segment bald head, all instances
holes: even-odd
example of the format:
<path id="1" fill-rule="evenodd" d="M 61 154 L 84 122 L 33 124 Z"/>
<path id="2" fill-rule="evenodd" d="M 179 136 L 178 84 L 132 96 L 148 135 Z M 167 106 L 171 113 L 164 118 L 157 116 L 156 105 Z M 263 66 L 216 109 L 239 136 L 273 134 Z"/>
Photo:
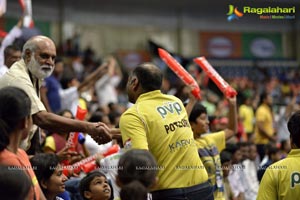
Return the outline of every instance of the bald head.
<path id="1" fill-rule="evenodd" d="M 155 90 L 159 90 L 161 88 L 163 75 L 161 71 L 158 67 L 151 63 L 143 63 L 135 68 L 133 72 L 133 75 L 136 75 L 138 79 L 141 84 L 141 86 L 146 92 Z"/>
<path id="2" fill-rule="evenodd" d="M 37 49 L 46 48 L 44 47 L 54 49 L 55 52 L 56 50 L 56 48 L 54 42 L 49 38 L 45 36 L 39 35 L 31 38 L 24 44 L 22 53 L 22 57 L 25 58 L 26 50 L 28 51 L 29 49 L 31 52 L 35 52 Z"/>

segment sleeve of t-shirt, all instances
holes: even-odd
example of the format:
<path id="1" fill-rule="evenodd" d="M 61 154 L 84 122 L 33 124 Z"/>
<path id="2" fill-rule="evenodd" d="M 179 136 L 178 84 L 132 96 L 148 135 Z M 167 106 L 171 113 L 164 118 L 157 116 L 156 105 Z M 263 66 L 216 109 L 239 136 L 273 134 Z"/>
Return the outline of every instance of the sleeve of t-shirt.
<path id="1" fill-rule="evenodd" d="M 121 116 L 120 121 L 120 128 L 123 142 L 125 150 L 126 149 L 133 148 L 140 149 L 144 149 L 148 150 L 148 145 L 145 127 L 142 121 L 139 116 L 135 113 L 131 111 L 127 111 Z"/>
<path id="2" fill-rule="evenodd" d="M 226 144 L 225 139 L 225 133 L 224 131 L 220 131 L 220 132 L 211 133 L 204 136 L 205 137 L 209 137 L 209 139 L 213 141 L 215 144 L 219 152 L 220 152 L 224 149 L 225 149 Z"/>
<path id="3" fill-rule="evenodd" d="M 47 138 L 46 136 L 45 145 L 44 143 L 44 148 L 46 148 L 46 147 L 54 151 L 55 152 L 56 152 L 56 148 L 53 136 L 48 136 Z"/>
<path id="4" fill-rule="evenodd" d="M 264 200 L 277 199 L 276 184 L 276 178 L 272 171 L 273 170 L 267 169 L 263 176 L 263 177 L 260 184 L 258 193 L 257 200 Z"/>

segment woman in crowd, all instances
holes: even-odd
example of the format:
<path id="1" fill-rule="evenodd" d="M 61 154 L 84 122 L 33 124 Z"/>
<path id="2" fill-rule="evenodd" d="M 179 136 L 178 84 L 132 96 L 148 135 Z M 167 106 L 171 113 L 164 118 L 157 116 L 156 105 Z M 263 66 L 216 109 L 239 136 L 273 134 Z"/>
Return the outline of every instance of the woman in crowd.
<path id="1" fill-rule="evenodd" d="M 31 108 L 31 102 L 27 94 L 22 90 L 18 88 L 14 87 L 6 87 L 1 89 L 0 90 L 0 155 L 0 164 L 5 165 L 16 166 L 19 170 L 24 170 L 29 177 L 32 182 L 32 187 L 30 192 L 29 199 L 45 199 L 37 181 L 28 157 L 25 151 L 19 148 L 21 141 L 27 137 L 32 126 L 32 120 L 30 112 Z"/>

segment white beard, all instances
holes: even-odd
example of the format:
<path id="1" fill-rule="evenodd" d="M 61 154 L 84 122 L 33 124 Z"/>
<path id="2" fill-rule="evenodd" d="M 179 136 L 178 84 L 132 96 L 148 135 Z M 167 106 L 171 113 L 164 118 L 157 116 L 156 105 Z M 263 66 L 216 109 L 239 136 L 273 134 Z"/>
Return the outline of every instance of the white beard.
<path id="1" fill-rule="evenodd" d="M 36 60 L 34 57 L 34 53 L 33 53 L 30 61 L 27 65 L 27 66 L 29 70 L 33 75 L 34 76 L 39 79 L 43 79 L 49 77 L 52 73 L 54 69 L 54 66 L 48 65 L 40 65 Z"/>

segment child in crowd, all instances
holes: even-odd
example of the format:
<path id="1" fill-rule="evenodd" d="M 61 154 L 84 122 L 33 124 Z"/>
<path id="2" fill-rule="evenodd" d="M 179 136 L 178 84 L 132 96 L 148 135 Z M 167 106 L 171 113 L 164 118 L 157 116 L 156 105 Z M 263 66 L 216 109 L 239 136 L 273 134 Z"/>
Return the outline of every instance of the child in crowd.
<path id="1" fill-rule="evenodd" d="M 224 187 L 225 200 L 236 200 L 239 198 L 234 198 L 234 196 L 233 192 L 229 183 L 228 177 L 230 170 L 232 166 L 231 164 L 231 160 L 232 154 L 230 152 L 223 150 L 220 154 L 220 158 L 223 175 Z"/>
<path id="2" fill-rule="evenodd" d="M 247 183 L 248 187 L 245 188 L 245 199 L 248 200 L 256 200 L 258 190 L 259 186 L 259 182 L 257 176 L 257 167 L 255 161 L 257 157 L 257 152 L 256 145 L 253 143 L 249 143 L 249 148 L 248 159 L 243 160 L 242 163 L 244 167 L 243 170 L 243 175 Z"/>
<path id="3" fill-rule="evenodd" d="M 260 166 L 257 173 L 258 181 L 260 182 L 267 168 L 272 164 L 280 160 L 281 158 L 281 154 L 279 149 L 275 147 L 272 147 L 272 146 L 268 148 L 268 160 L 265 165 Z"/>
<path id="4" fill-rule="evenodd" d="M 41 154 L 37 154 L 33 157 L 30 160 L 39 183 L 47 199 L 48 200 L 64 200 L 56 195 L 62 194 L 61 193 L 65 192 L 65 182 L 68 178 L 62 173 L 62 167 L 60 166 L 58 157 L 54 154 L 47 154 L 43 153 Z"/>
<path id="5" fill-rule="evenodd" d="M 120 196 L 122 200 L 147 200 L 149 190 L 156 184 L 157 178 L 156 179 L 157 171 L 157 165 L 155 159 L 150 152 L 146 150 L 137 149 L 133 149 L 128 151 L 122 155 L 119 161 L 118 170 L 117 183 L 121 188 Z"/>
<path id="6" fill-rule="evenodd" d="M 280 143 L 280 147 L 281 159 L 282 159 L 286 158 L 288 154 L 291 150 L 290 140 L 289 139 L 287 140 L 282 140 Z"/>
<path id="7" fill-rule="evenodd" d="M 247 187 L 247 183 L 243 175 L 243 170 L 244 168 L 242 164 L 241 165 L 242 155 L 238 145 L 229 143 L 227 145 L 226 143 L 226 148 L 225 150 L 231 153 L 232 157 L 231 158 L 231 162 L 232 166 L 229 173 L 228 178 L 229 184 L 232 190 L 234 197 L 240 200 L 244 200 L 245 198 L 245 191 Z"/>
<path id="8" fill-rule="evenodd" d="M 98 171 L 93 171 L 86 175 L 80 182 L 79 190 L 81 195 L 84 200 L 108 200 L 112 199 L 112 191 L 107 179 L 105 175 L 102 173 Z"/>
<path id="9" fill-rule="evenodd" d="M 49 136 L 46 139 L 44 147 L 44 152 L 47 153 L 54 153 L 58 156 L 60 161 L 67 160 L 69 164 L 72 164 L 78 161 L 79 161 L 85 157 L 84 154 L 83 147 L 81 144 L 77 143 L 76 148 L 75 146 L 76 151 L 72 152 L 69 151 L 69 147 L 67 146 L 66 146 L 70 133 L 66 132 L 67 133 L 53 133 Z M 71 111 L 69 110 L 64 110 L 58 113 L 59 115 L 70 119 L 74 119 L 74 117 Z"/>

